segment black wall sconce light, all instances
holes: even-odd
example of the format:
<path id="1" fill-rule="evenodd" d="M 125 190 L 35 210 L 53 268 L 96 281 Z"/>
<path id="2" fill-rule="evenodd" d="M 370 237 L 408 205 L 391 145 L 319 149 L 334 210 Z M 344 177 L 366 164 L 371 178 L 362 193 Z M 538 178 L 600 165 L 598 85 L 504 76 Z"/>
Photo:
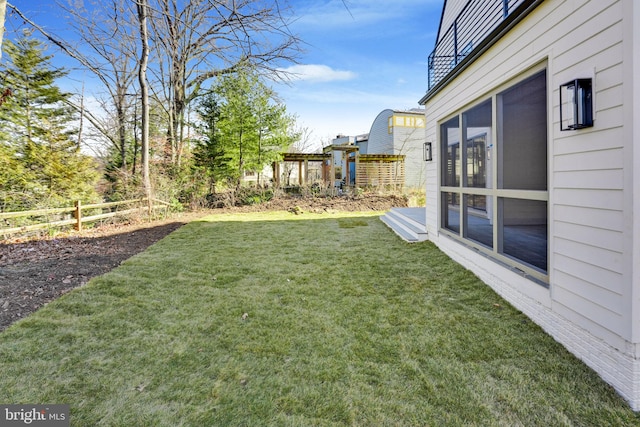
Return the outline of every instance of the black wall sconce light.
<path id="1" fill-rule="evenodd" d="M 432 161 L 432 143 L 430 142 L 425 142 L 423 145 L 423 155 L 424 161 Z"/>
<path id="2" fill-rule="evenodd" d="M 593 105 L 592 82 L 592 78 L 581 78 L 566 83 L 560 86 L 560 123 L 561 131 L 575 130 L 593 126 Z"/>

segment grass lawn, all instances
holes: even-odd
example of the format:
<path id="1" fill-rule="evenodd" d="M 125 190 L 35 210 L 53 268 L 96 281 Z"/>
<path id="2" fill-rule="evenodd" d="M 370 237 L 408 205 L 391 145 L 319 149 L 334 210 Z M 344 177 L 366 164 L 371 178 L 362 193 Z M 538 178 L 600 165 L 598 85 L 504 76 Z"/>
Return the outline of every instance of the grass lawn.
<path id="1" fill-rule="evenodd" d="M 0 403 L 69 403 L 73 426 L 437 426 L 448 425 L 601 426 L 640 425 L 640 418 L 596 375 L 470 273 L 446 257 L 431 243 L 405 244 L 372 214 L 320 214 L 263 213 L 213 216 L 190 223 L 111 272 L 70 293 L 0 333 Z"/>

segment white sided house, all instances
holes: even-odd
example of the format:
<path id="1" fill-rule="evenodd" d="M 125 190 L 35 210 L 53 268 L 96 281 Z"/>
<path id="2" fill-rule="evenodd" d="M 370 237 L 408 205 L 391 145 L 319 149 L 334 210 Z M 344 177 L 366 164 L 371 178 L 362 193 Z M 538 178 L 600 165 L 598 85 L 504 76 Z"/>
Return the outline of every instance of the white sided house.
<path id="1" fill-rule="evenodd" d="M 423 158 L 423 144 L 425 140 L 425 120 L 424 109 L 396 110 L 386 109 L 380 112 L 372 124 L 367 145 L 365 150 L 361 149 L 361 153 L 374 154 L 405 155 L 405 186 L 413 188 L 424 188 L 426 167 Z"/>
<path id="2" fill-rule="evenodd" d="M 436 45 L 429 59 L 429 87 L 420 103 L 426 107 L 426 139 L 431 145 L 431 160 L 426 162 L 426 226 L 429 239 L 458 262 L 467 267 L 611 384 L 636 410 L 640 410 L 640 3 L 636 0 L 446 0 Z"/>

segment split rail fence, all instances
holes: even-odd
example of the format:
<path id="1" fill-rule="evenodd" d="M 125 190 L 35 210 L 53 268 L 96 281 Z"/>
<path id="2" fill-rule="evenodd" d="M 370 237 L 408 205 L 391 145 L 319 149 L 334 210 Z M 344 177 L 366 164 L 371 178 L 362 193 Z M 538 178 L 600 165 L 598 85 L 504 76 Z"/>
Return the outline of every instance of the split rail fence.
<path id="1" fill-rule="evenodd" d="M 146 211 L 150 217 L 156 212 L 160 211 L 166 216 L 170 203 L 157 199 L 142 198 L 113 202 L 82 205 L 80 201 L 76 201 L 74 207 L 65 207 L 13 212 L 0 212 L 0 221 L 9 227 L 0 228 L 0 236 L 5 236 L 37 230 L 73 225 L 76 230 L 82 230 L 83 224 L 117 216 L 123 216 Z M 24 225 L 12 226 L 17 218 L 30 218 Z M 83 211 L 91 211 L 89 215 L 83 215 Z"/>

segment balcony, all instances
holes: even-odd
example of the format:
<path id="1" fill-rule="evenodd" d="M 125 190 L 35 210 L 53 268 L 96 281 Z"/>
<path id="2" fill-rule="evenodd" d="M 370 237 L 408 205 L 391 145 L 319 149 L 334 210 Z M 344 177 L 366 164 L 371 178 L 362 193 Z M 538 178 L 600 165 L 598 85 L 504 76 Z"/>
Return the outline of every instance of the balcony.
<path id="1" fill-rule="evenodd" d="M 444 34 L 439 33 L 439 38 L 434 49 L 428 59 L 428 92 L 432 89 L 465 59 L 471 53 L 480 46 L 485 39 L 504 22 L 526 12 L 531 4 L 538 3 L 533 0 L 469 0 Z"/>

